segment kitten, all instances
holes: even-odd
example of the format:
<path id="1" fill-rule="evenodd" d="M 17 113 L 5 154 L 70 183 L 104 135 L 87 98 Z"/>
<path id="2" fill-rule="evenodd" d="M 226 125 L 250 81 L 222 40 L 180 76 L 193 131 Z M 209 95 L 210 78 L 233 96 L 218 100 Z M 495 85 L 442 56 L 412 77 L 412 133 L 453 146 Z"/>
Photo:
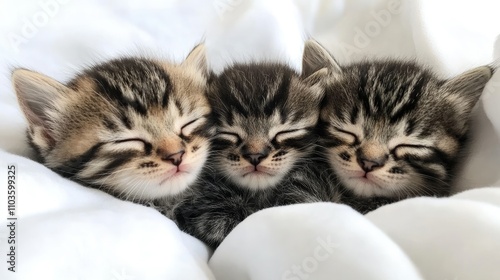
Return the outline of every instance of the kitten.
<path id="1" fill-rule="evenodd" d="M 42 163 L 61 175 L 89 186 L 104 190 L 120 198 L 139 201 L 171 196 L 181 193 L 196 180 L 208 156 L 210 132 L 207 128 L 209 115 L 211 110 L 205 95 L 207 70 L 204 46 L 200 45 L 193 49 L 184 62 L 179 65 L 143 58 L 124 58 L 112 60 L 86 69 L 65 85 L 47 76 L 25 69 L 16 69 L 11 76 L 21 109 L 29 123 L 28 134 L 29 141 Z"/>
<path id="2" fill-rule="evenodd" d="M 228 68 L 210 81 L 208 97 L 213 111 L 213 121 L 217 131 L 213 143 L 213 155 L 208 159 L 215 171 L 208 169 L 199 185 L 178 204 L 174 206 L 171 214 L 182 229 L 200 239 L 213 248 L 217 247 L 230 231 L 240 222 L 255 211 L 273 206 L 304 202 L 320 201 L 319 197 L 330 197 L 327 179 L 321 184 L 321 169 L 309 168 L 305 166 L 311 162 L 318 137 L 316 130 L 323 93 L 317 83 L 326 72 L 326 68 L 301 78 L 295 71 L 284 65 L 265 63 L 253 63 L 244 65 L 238 64 Z"/>
<path id="3" fill-rule="evenodd" d="M 246 65 L 235 65 L 227 69 L 210 83 L 208 97 L 214 113 L 213 123 L 217 128 L 217 133 L 213 147 L 215 168 L 223 173 L 233 183 L 251 190 L 258 190 L 270 188 L 277 185 L 294 166 L 297 159 L 307 156 L 315 148 L 311 144 L 316 142 L 317 136 L 314 132 L 319 114 L 319 104 L 323 97 L 323 91 L 318 87 L 307 85 L 323 73 L 312 73 L 308 80 L 302 81 L 296 72 L 285 65 L 257 63 Z"/>
<path id="4" fill-rule="evenodd" d="M 328 78 L 324 80 L 326 95 L 321 117 L 324 152 L 335 174 L 341 182 L 344 202 L 364 213 L 390 202 L 414 196 L 444 196 L 450 193 L 452 181 L 458 165 L 464 161 L 463 154 L 469 129 L 470 114 L 492 74 L 492 68 L 485 66 L 476 68 L 447 80 L 440 79 L 429 70 L 413 62 L 392 60 L 366 61 L 340 67 L 326 50 L 314 41 L 309 41 L 310 59 L 305 72 L 311 72 L 326 67 L 330 70 Z"/>

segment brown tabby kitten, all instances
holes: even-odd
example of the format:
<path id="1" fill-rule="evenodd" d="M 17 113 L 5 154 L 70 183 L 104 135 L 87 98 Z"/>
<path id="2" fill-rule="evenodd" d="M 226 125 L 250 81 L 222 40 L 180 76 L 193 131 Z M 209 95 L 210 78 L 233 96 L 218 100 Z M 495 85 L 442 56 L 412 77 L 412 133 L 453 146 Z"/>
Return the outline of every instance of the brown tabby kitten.
<path id="1" fill-rule="evenodd" d="M 388 202 L 421 195 L 440 196 L 448 195 L 457 165 L 463 162 L 463 154 L 469 129 L 470 113 L 481 95 L 483 89 L 491 77 L 493 71 L 489 66 L 478 67 L 448 80 L 441 80 L 429 70 L 413 62 L 392 60 L 366 61 L 340 67 L 326 50 L 314 41 L 310 41 L 307 48 L 311 53 L 305 72 L 313 72 L 320 68 L 329 67 L 329 77 L 323 81 L 326 97 L 321 115 L 323 145 L 325 149 L 324 153 L 333 171 L 341 182 L 344 202 L 352 205 L 362 212 L 366 212 Z"/>
<path id="2" fill-rule="evenodd" d="M 210 132 L 207 128 L 207 116 L 212 112 L 205 96 L 207 69 L 204 46 L 199 44 L 189 55 L 183 63 L 176 65 L 167 62 L 141 58 L 124 58 L 112 60 L 85 70 L 65 85 L 39 73 L 24 69 L 16 69 L 11 76 L 20 106 L 29 124 L 28 137 L 31 144 L 44 164 L 59 174 L 86 185 L 101 189 L 128 200 L 148 200 L 177 194 L 183 191 L 196 180 L 208 156 Z"/>

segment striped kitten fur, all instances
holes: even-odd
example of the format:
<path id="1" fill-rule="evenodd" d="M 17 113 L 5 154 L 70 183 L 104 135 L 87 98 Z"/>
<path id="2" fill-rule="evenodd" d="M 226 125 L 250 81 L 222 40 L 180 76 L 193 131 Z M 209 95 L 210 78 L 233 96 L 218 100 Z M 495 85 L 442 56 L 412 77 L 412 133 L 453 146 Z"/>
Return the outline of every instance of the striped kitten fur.
<path id="1" fill-rule="evenodd" d="M 296 166 L 277 184 L 271 188 L 260 190 L 252 190 L 242 187 L 223 178 L 220 173 L 213 175 L 206 172 L 197 186 L 190 189 L 185 196 L 170 208 L 159 209 L 162 213 L 171 218 L 176 222 L 180 229 L 201 240 L 213 249 L 217 248 L 224 239 L 236 226 L 250 215 L 260 210 L 272 207 L 302 203 L 327 202 L 339 202 L 340 198 L 334 188 L 330 186 L 332 179 L 328 173 L 324 171 L 329 167 L 321 164 L 308 167 L 310 159 L 304 158 L 296 162 Z"/>
<path id="2" fill-rule="evenodd" d="M 208 156 L 210 132 L 207 128 L 210 109 L 205 93 L 207 85 L 207 70 L 204 46 L 199 44 L 189 55 L 184 62 L 179 65 L 143 58 L 123 58 L 113 60 L 88 68 L 65 85 L 46 76 L 29 70 L 17 69 L 13 72 L 12 79 L 20 106 L 29 123 L 28 136 L 30 143 L 37 153 L 41 162 L 59 174 L 86 185 L 104 190 L 121 198 L 140 201 L 174 195 L 183 191 L 196 180 Z"/>
<path id="3" fill-rule="evenodd" d="M 239 186 L 253 190 L 266 189 L 277 185 L 294 166 L 296 161 L 310 154 L 314 147 L 317 138 L 314 132 L 319 115 L 319 105 L 323 97 L 323 91 L 318 87 L 314 85 L 314 79 L 322 73 L 314 73 L 304 82 L 295 71 L 283 65 L 258 63 L 245 65 L 241 64 L 232 66 L 210 82 L 208 97 L 214 113 L 213 121 L 217 131 L 213 144 L 215 169 L 219 170 L 231 181 Z"/>
<path id="4" fill-rule="evenodd" d="M 429 70 L 414 62 L 393 60 L 367 61 L 340 67 L 326 50 L 314 41 L 309 41 L 307 50 L 311 50 L 305 71 L 313 72 L 317 69 L 327 67 L 330 73 L 324 81 L 326 96 L 321 115 L 321 130 L 324 153 L 334 172 L 340 181 L 343 189 L 343 202 L 351 205 L 363 213 L 394 200 L 417 196 L 444 196 L 449 194 L 454 175 L 458 166 L 462 163 L 469 126 L 470 114 L 492 74 L 492 69 L 487 66 L 476 68 L 447 80 L 440 79 Z"/>
<path id="5" fill-rule="evenodd" d="M 193 235 L 212 247 L 217 247 L 220 243 L 233 228 L 250 214 L 261 209 L 284 204 L 319 201 L 318 197 L 331 197 L 326 179 L 321 183 L 321 170 L 305 166 L 311 162 L 318 137 L 315 130 L 319 116 L 320 104 L 323 98 L 323 90 L 316 84 L 327 71 L 320 70 L 303 79 L 295 71 L 283 64 L 255 63 L 245 65 L 238 64 L 228 68 L 210 81 L 208 97 L 213 111 L 213 121 L 217 132 L 213 142 L 213 152 L 208 165 L 215 168 L 215 173 L 208 171 L 202 177 L 203 181 L 188 194 L 173 210 L 173 218 L 183 230 Z"/>

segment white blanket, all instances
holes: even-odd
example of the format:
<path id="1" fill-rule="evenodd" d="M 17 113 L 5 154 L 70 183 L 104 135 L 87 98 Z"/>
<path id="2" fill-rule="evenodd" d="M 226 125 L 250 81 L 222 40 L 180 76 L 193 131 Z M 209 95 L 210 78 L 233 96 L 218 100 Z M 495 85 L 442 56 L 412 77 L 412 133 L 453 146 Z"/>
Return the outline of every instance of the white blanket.
<path id="1" fill-rule="evenodd" d="M 181 61 L 196 43 L 206 40 L 211 68 L 217 71 L 232 61 L 244 61 L 261 59 L 285 61 L 300 70 L 303 40 L 309 36 L 315 37 L 333 53 L 342 64 L 369 57 L 397 57 L 414 58 L 432 66 L 445 78 L 475 66 L 491 63 L 500 56 L 500 43 L 495 49 L 495 41 L 500 32 L 499 2 L 484 0 L 469 1 L 341 0 L 209 0 L 151 0 L 109 1 L 39 0 L 33 1 L 0 1 L 0 175 L 0 217 L 7 226 L 0 226 L 0 279 L 93 279 L 119 280 L 144 279 L 257 279 L 425 279 L 458 280 L 500 279 L 500 189 L 494 187 L 471 190 L 446 199 L 416 198 L 389 205 L 363 216 L 342 205 L 328 204 L 297 205 L 264 210 L 253 215 L 239 225 L 213 254 L 199 241 L 179 231 L 172 222 L 149 208 L 118 200 L 104 193 L 83 187 L 65 179 L 27 158 L 31 153 L 23 135 L 27 125 L 18 108 L 9 80 L 12 67 L 24 67 L 39 71 L 65 82 L 85 65 L 120 55 L 139 54 Z M 474 140 L 468 159 L 457 183 L 456 192 L 477 187 L 500 186 L 500 73 L 496 73 L 488 85 L 474 115 Z M 14 164 L 16 169 L 16 220 L 9 220 L 7 167 Z M 9 263 L 12 243 L 15 238 L 15 262 Z M 8 271 L 15 264 L 15 272 Z"/>

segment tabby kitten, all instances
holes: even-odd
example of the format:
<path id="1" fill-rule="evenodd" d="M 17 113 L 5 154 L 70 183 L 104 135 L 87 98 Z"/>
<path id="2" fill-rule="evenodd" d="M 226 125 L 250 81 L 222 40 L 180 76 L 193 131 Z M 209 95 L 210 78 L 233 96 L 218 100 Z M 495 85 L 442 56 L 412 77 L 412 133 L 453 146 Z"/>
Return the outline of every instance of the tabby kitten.
<path id="1" fill-rule="evenodd" d="M 210 134 L 206 127 L 211 110 L 205 95 L 207 70 L 204 46 L 199 44 L 180 65 L 144 58 L 124 58 L 112 60 L 89 68 L 64 85 L 44 75 L 25 69 L 14 69 L 12 80 L 20 106 L 29 123 L 28 136 L 31 145 L 36 151 L 42 163 L 61 175 L 86 185 L 107 191 L 119 197 L 131 200 L 146 200 L 179 194 L 197 179 L 208 155 Z"/>
<path id="2" fill-rule="evenodd" d="M 309 155 L 314 148 L 317 136 L 314 132 L 319 115 L 319 104 L 323 97 L 323 92 L 319 87 L 314 85 L 315 81 L 323 72 L 314 73 L 305 81 L 301 80 L 298 74 L 287 66 L 276 64 L 255 63 L 246 65 L 238 64 L 227 69 L 210 83 L 208 97 L 214 113 L 213 123 L 217 128 L 217 133 L 213 144 L 215 168 L 221 171 L 232 183 L 244 188 L 255 190 L 270 188 L 276 186 L 295 165 L 296 161 Z"/>
<path id="3" fill-rule="evenodd" d="M 278 205 L 305 202 L 319 201 L 317 193 L 326 193 L 322 196 L 329 196 L 327 185 L 319 183 L 321 175 L 318 170 L 305 167 L 312 159 L 318 135 L 315 131 L 319 117 L 320 104 L 323 98 L 323 90 L 316 84 L 326 72 L 325 68 L 302 78 L 293 70 L 286 65 L 265 63 L 237 64 L 226 69 L 220 75 L 213 77 L 210 83 L 208 96 L 213 112 L 213 121 L 217 131 L 213 143 L 213 153 L 209 160 L 209 166 L 214 167 L 215 173 L 208 169 L 203 177 L 203 182 L 184 198 L 182 202 L 174 206 L 173 217 L 182 229 L 215 248 L 236 225 L 252 213 L 261 209 Z"/>
<path id="4" fill-rule="evenodd" d="M 308 49 L 312 51 L 311 58 L 305 70 L 311 72 L 326 67 L 330 70 L 328 77 L 324 82 L 326 96 L 321 115 L 323 145 L 326 157 L 344 189 L 343 200 L 363 213 L 394 200 L 417 196 L 444 196 L 449 194 L 453 176 L 459 164 L 464 160 L 463 156 L 469 127 L 470 114 L 492 74 L 492 68 L 485 66 L 476 68 L 448 80 L 441 80 L 429 70 L 414 62 L 393 60 L 367 61 L 340 67 L 326 50 L 314 41 L 310 41 Z"/>

